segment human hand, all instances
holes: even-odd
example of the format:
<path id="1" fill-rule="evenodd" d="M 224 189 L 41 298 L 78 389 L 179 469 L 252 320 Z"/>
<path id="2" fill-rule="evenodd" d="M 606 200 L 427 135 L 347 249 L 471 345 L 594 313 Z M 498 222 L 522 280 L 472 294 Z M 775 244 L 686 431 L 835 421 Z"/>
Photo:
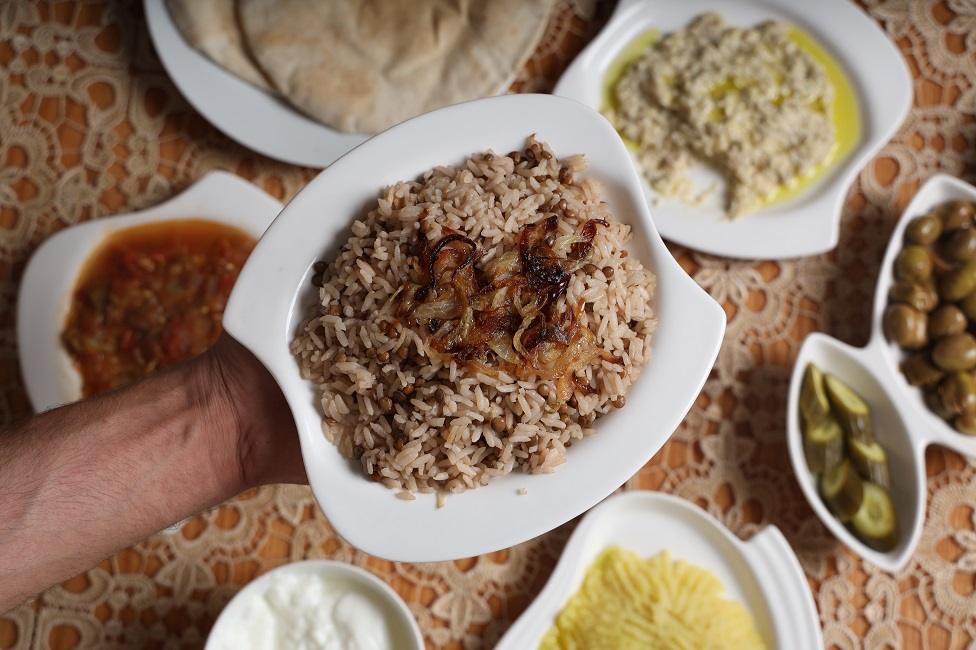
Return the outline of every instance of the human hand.
<path id="1" fill-rule="evenodd" d="M 230 416 L 218 417 L 218 421 L 232 422 L 236 430 L 236 453 L 242 489 L 272 483 L 307 483 L 297 432 L 291 412 L 279 387 L 267 369 L 245 347 L 225 333 L 210 352 L 204 380 L 210 382 L 214 396 L 219 396 L 215 407 L 226 409 Z M 227 436 L 231 441 L 235 440 L 234 434 Z"/>

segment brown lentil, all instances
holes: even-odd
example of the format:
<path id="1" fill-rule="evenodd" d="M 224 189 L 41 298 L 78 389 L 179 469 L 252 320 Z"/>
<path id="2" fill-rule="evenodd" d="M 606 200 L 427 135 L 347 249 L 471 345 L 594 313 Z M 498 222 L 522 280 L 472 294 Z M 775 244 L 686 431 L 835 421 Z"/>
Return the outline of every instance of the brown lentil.
<path id="1" fill-rule="evenodd" d="M 491 421 L 491 425 L 495 432 L 501 433 L 505 430 L 506 426 L 505 419 L 500 416 L 495 416 Z"/>
<path id="2" fill-rule="evenodd" d="M 584 272 L 591 275 L 595 273 L 598 269 L 598 267 L 591 263 L 587 263 L 583 268 Z"/>
<path id="3" fill-rule="evenodd" d="M 603 273 L 607 279 L 611 279 L 614 275 L 614 271 L 613 267 L 608 266 L 604 266 L 602 270 Z"/>

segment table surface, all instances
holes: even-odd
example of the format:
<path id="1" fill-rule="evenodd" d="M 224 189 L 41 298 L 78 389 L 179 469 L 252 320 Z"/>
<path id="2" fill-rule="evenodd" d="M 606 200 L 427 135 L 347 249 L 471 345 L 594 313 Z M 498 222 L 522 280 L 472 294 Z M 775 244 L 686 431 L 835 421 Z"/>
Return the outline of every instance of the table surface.
<path id="1" fill-rule="evenodd" d="M 781 527 L 799 556 L 816 597 L 827 647 L 976 648 L 976 463 L 937 447 L 927 452 L 929 501 L 925 532 L 911 564 L 895 576 L 860 561 L 828 534 L 803 499 L 786 456 L 784 413 L 791 364 L 806 333 L 822 330 L 858 346 L 866 343 L 873 288 L 886 241 L 901 210 L 924 180 L 939 170 L 973 181 L 976 176 L 976 1 L 869 0 L 863 6 L 901 49 L 914 75 L 915 107 L 893 141 L 862 172 L 847 198 L 840 243 L 831 254 L 785 262 L 734 262 L 670 246 L 685 269 L 724 306 L 730 323 L 718 362 L 691 412 L 670 441 L 623 489 L 660 489 L 696 502 L 744 538 L 768 523 Z M 315 172 L 268 160 L 231 142 L 194 112 L 164 73 L 148 37 L 140 2 L 4 0 L 0 8 L 0 416 L 5 422 L 30 414 L 19 372 L 13 329 L 18 280 L 30 251 L 55 231 L 81 221 L 152 205 L 179 191 L 213 168 L 226 168 L 282 199 L 290 198 Z M 0 648 L 143 647 L 199 647 L 224 604 L 245 583 L 273 567 L 302 558 L 332 558 L 362 566 L 390 583 L 408 601 L 432 648 L 489 648 L 544 586 L 574 522 L 514 548 L 468 560 L 426 565 L 391 563 L 361 554 L 341 541 L 318 510 L 307 487 L 279 486 L 254 490 L 189 521 L 178 534 L 150 538 L 0 617 Z M 540 47 L 516 81 L 515 90 L 549 90 L 568 63 L 601 26 L 612 7 L 590 0 L 559 0 Z"/>

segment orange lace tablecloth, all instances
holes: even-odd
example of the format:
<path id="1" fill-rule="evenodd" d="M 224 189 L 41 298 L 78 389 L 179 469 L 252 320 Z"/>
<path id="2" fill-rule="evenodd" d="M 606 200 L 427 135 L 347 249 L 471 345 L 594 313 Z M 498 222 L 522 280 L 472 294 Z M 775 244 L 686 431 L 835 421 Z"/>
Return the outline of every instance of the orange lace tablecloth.
<path id="1" fill-rule="evenodd" d="M 719 360 L 694 408 L 666 446 L 623 487 L 665 490 L 696 502 L 743 538 L 767 523 L 781 527 L 800 557 L 816 598 L 828 647 L 976 648 L 976 464 L 940 448 L 927 453 L 929 500 L 925 532 L 911 564 L 896 576 L 859 561 L 824 529 L 803 499 L 788 463 L 784 437 L 785 401 L 791 364 L 806 333 L 820 329 L 856 345 L 866 343 L 872 292 L 885 244 L 901 209 L 926 177 L 940 170 L 972 180 L 976 177 L 976 1 L 866 1 L 866 10 L 898 44 L 915 76 L 915 108 L 893 142 L 863 171 L 847 200 L 840 244 L 832 254 L 788 262 L 733 262 L 671 246 L 684 268 L 725 307 L 730 322 Z M 29 414 L 18 366 L 13 329 L 17 283 L 29 253 L 51 233 L 76 222 L 153 205 L 215 168 L 229 169 L 285 200 L 315 173 L 266 159 L 231 142 L 194 112 L 164 73 L 149 40 L 139 2 L 0 0 L 0 416 L 7 421 Z M 141 647 L 199 647 L 224 604 L 247 581 L 281 563 L 323 556 L 361 565 L 390 583 L 408 601 L 432 648 L 489 648 L 538 593 L 552 570 L 573 523 L 512 549 L 463 561 L 426 565 L 390 563 L 363 555 L 341 541 L 318 510 L 307 487 L 270 487 L 253 491 L 192 519 L 179 534 L 153 537 L 0 617 L 0 648 Z M 607 17 L 610 7 L 584 0 L 561 0 L 541 45 L 516 84 L 517 89 L 546 90 Z"/>

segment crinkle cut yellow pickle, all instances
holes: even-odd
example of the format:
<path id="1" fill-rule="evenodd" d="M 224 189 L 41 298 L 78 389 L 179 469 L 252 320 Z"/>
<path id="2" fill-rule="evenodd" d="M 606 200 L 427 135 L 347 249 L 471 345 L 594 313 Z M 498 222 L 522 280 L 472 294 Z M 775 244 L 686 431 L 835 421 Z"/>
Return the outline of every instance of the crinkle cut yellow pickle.
<path id="1" fill-rule="evenodd" d="M 673 560 L 667 550 L 645 560 L 632 551 L 610 546 L 591 565 L 580 588 L 567 603 L 540 644 L 539 650 L 754 650 L 766 647 L 748 610 L 740 603 L 726 597 L 724 584 L 711 572 L 682 560 Z"/>

